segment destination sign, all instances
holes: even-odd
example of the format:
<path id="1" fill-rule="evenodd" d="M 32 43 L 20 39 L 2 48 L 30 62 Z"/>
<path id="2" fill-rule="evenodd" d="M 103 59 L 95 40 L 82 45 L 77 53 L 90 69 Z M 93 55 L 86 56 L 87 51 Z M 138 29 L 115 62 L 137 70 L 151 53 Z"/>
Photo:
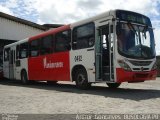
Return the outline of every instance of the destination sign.
<path id="1" fill-rule="evenodd" d="M 121 10 L 117 10 L 116 14 L 119 19 L 122 20 L 132 22 L 143 24 L 150 26 L 151 26 L 151 23 L 149 18 L 143 15 L 137 13 L 126 11 Z"/>

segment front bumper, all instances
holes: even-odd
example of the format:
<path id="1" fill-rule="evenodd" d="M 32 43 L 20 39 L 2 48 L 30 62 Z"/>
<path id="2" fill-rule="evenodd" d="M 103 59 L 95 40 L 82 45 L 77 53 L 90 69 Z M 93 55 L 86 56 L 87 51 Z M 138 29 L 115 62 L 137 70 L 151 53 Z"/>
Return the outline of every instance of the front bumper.
<path id="1" fill-rule="evenodd" d="M 117 77 L 117 81 L 118 83 L 125 82 L 143 82 L 147 80 L 155 80 L 157 76 L 157 70 L 147 71 L 138 72 L 132 71 L 125 71 L 125 70 L 121 68 L 117 68 L 116 71 Z"/>

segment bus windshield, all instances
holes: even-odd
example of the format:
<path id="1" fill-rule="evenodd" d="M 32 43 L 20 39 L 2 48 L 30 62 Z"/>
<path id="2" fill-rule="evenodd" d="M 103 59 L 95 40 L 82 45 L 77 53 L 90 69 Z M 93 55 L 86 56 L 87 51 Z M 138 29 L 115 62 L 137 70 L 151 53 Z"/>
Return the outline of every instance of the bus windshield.
<path id="1" fill-rule="evenodd" d="M 129 22 L 125 23 L 126 22 L 119 22 L 117 26 L 117 34 L 118 50 L 121 55 L 131 58 L 137 58 L 146 59 L 150 59 L 155 57 L 155 45 L 154 40 L 153 29 L 150 27 L 146 25 L 134 24 L 133 24 Z"/>

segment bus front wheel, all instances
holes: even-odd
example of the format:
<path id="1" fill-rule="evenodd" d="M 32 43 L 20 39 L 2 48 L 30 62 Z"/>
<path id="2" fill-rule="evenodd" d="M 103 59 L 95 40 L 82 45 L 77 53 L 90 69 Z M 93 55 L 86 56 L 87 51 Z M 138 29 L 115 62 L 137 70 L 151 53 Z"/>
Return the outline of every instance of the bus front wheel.
<path id="1" fill-rule="evenodd" d="M 77 70 L 75 77 L 76 86 L 81 89 L 88 89 L 91 85 L 92 84 L 88 82 L 88 80 L 87 73 L 85 69 L 81 69 Z"/>
<path id="2" fill-rule="evenodd" d="M 23 84 L 28 84 L 29 83 L 26 71 L 24 69 L 21 73 L 21 80 Z"/>
<path id="3" fill-rule="evenodd" d="M 122 84 L 120 83 L 105 83 L 107 84 L 109 88 L 117 88 Z"/>

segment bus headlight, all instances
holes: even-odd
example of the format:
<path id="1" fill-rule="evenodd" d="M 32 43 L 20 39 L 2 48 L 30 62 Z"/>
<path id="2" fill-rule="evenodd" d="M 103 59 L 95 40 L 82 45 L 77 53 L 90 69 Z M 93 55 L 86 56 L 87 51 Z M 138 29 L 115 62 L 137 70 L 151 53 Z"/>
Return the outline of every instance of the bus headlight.
<path id="1" fill-rule="evenodd" d="M 126 63 L 122 60 L 118 60 L 119 65 L 125 70 L 127 71 L 131 71 L 131 69 L 127 63 Z"/>
<path id="2" fill-rule="evenodd" d="M 156 70 L 157 68 L 157 62 L 155 62 L 152 67 L 152 70 Z"/>

